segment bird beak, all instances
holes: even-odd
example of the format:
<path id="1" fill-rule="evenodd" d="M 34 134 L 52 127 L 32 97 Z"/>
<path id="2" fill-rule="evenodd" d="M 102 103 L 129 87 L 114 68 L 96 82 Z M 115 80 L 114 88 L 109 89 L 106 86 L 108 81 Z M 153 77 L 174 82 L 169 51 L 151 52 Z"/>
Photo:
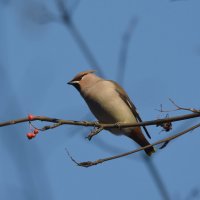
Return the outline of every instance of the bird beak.
<path id="1" fill-rule="evenodd" d="M 72 85 L 73 83 L 74 82 L 71 81 L 67 82 L 67 84 Z"/>
<path id="2" fill-rule="evenodd" d="M 66 83 L 70 85 L 74 85 L 80 82 L 78 81 L 72 81 L 74 80 L 68 82 Z"/>

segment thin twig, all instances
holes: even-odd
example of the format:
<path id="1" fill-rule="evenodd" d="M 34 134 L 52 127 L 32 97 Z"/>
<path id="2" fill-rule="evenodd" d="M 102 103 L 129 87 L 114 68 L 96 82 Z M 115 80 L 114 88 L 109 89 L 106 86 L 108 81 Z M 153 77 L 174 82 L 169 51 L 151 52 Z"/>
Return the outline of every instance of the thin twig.
<path id="1" fill-rule="evenodd" d="M 200 110 L 199 110 L 192 108 L 187 108 L 178 106 L 175 102 L 176 101 L 173 101 L 170 97 L 169 100 L 177 109 L 178 110 L 182 110 L 189 111 L 195 113 L 200 113 Z"/>
<path id="2" fill-rule="evenodd" d="M 90 141 L 92 138 L 94 136 L 101 132 L 103 129 L 103 127 L 99 127 L 101 128 L 96 128 L 93 130 L 91 132 L 86 138 Z"/>
<path id="3" fill-rule="evenodd" d="M 67 148 L 65 148 L 67 154 L 72 161 L 73 162 L 78 165 L 80 164 L 72 157 Z"/>
<path id="4" fill-rule="evenodd" d="M 168 110 L 164 110 L 163 107 L 162 103 L 161 105 L 160 103 L 160 109 L 156 109 L 154 110 L 158 111 L 162 113 L 166 113 L 173 112 L 179 110 L 177 108 Z"/>
<path id="5" fill-rule="evenodd" d="M 83 38 L 83 37 L 76 26 L 74 22 L 70 16 L 68 9 L 67 9 L 65 4 L 64 4 L 63 0 L 57 0 L 57 4 L 58 8 L 59 9 L 63 24 L 67 26 L 72 36 L 78 45 L 80 49 L 84 56 L 92 67 L 97 70 L 100 75 L 103 76 L 103 73 L 95 57 L 87 44 Z"/>
<path id="6" fill-rule="evenodd" d="M 181 107 L 174 102 L 176 101 L 173 101 L 170 97 L 169 100 L 176 108 L 171 110 L 164 110 L 162 104 L 160 105 L 160 109 L 156 109 L 157 111 L 162 112 L 172 112 L 176 111 L 181 110 L 189 111 L 195 113 L 200 113 L 200 110 L 193 108 L 189 108 Z"/>
<path id="7" fill-rule="evenodd" d="M 128 50 L 132 34 L 135 29 L 138 22 L 138 18 L 134 16 L 129 23 L 127 29 L 124 34 L 122 38 L 122 42 L 119 55 L 118 69 L 118 73 L 117 78 L 118 82 L 122 84 L 123 82 L 126 65 L 128 52 Z"/>
<path id="8" fill-rule="evenodd" d="M 174 135 L 158 141 L 150 145 L 149 145 L 142 147 L 139 148 L 132 151 L 127 152 L 125 153 L 110 157 L 99 159 L 94 161 L 90 161 L 82 162 L 79 163 L 73 159 L 74 162 L 79 166 L 84 167 L 88 167 L 92 166 L 97 165 L 104 162 L 116 159 L 133 154 L 137 152 L 141 151 L 156 145 L 167 142 L 168 141 L 174 140 L 174 139 L 179 137 L 199 127 L 200 127 L 200 123 L 187 129 L 181 132 Z"/>

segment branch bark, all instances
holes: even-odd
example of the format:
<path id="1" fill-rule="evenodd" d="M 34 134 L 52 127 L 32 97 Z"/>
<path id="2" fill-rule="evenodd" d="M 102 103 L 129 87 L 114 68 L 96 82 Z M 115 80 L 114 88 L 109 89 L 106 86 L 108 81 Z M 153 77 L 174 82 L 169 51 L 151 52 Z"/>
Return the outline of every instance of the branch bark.
<path id="1" fill-rule="evenodd" d="M 95 135 L 99 133 L 100 131 L 104 129 L 115 128 L 119 128 L 119 129 L 127 127 L 147 126 L 154 125 L 158 126 L 162 126 L 163 123 L 179 121 L 193 118 L 200 117 L 200 111 L 198 110 L 194 110 L 196 111 L 190 114 L 182 115 L 166 118 L 148 121 L 146 121 L 138 123 L 125 123 L 107 124 L 103 124 L 96 122 L 81 121 L 67 120 L 60 119 L 47 117 L 43 116 L 33 116 L 32 114 L 30 119 L 30 114 L 28 117 L 14 120 L 12 120 L 0 123 L 0 127 L 12 125 L 25 122 L 40 121 L 50 122 L 54 124 L 46 126 L 38 130 L 44 131 L 50 129 L 57 128 L 58 126 L 65 125 L 89 126 L 97 127 L 97 131 L 92 132 L 88 137 L 90 139 Z M 158 141 L 150 145 L 144 146 L 146 147 L 141 147 L 132 151 L 121 154 L 114 156 L 96 160 L 97 161 L 93 161 L 81 162 L 79 163 L 73 159 L 70 155 L 68 151 L 67 152 L 73 162 L 74 162 L 79 166 L 85 167 L 89 167 L 95 165 L 111 160 L 123 157 L 144 150 L 148 148 L 159 144 L 166 143 L 170 141 L 187 133 L 188 132 L 200 127 L 200 123 L 187 129 L 181 132 L 174 135 Z"/>
<path id="2" fill-rule="evenodd" d="M 101 159 L 100 159 L 93 161 L 82 162 L 78 163 L 68 152 L 68 154 L 73 162 L 75 162 L 78 166 L 85 167 L 89 167 L 100 164 L 104 162 L 112 160 L 126 156 L 130 155 L 135 153 L 146 149 L 153 146 L 173 140 L 193 130 L 199 127 L 200 127 L 200 123 L 187 129 L 181 132 L 174 135 L 158 141 L 150 145 L 149 145 L 142 147 L 139 148 L 132 151 L 131 151 L 121 154 L 114 156 Z"/>
<path id="3" fill-rule="evenodd" d="M 43 129 L 46 130 L 50 129 L 55 128 L 62 125 L 68 125 L 87 126 L 101 128 L 105 129 L 114 128 L 123 128 L 128 127 L 147 126 L 154 125 L 159 126 L 163 124 L 164 123 L 171 122 L 180 121 L 188 119 L 200 117 L 200 112 L 196 112 L 190 114 L 182 115 L 166 118 L 154 120 L 139 122 L 141 123 L 124 123 L 110 124 L 106 124 L 95 122 L 84 121 L 66 120 L 56 118 L 52 118 L 44 116 L 34 116 L 34 117 L 31 121 L 28 117 L 19 119 L 12 120 L 0 123 L 0 127 L 12 125 L 25 122 L 34 121 L 42 121 L 54 123 L 54 125 L 52 126 L 44 126 Z"/>

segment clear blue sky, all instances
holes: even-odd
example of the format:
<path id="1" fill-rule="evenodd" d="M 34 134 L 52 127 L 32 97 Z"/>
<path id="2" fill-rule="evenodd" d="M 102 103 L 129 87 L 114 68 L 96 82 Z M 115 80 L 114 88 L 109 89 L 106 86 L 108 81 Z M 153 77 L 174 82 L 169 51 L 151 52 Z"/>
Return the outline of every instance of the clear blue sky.
<path id="1" fill-rule="evenodd" d="M 164 116 L 155 110 L 161 104 L 167 109 L 174 108 L 168 100 L 169 96 L 180 106 L 199 108 L 200 95 L 199 91 L 200 57 L 200 28 L 199 24 L 200 14 L 200 2 L 196 0 L 171 1 L 149 0 L 102 1 L 83 0 L 76 6 L 76 0 L 69 0 L 67 6 L 71 10 L 74 23 L 98 62 L 106 78 L 116 80 L 118 70 L 119 54 L 123 36 L 132 18 L 137 18 L 138 22 L 132 34 L 129 46 L 123 85 L 130 97 L 134 102 L 144 120 L 151 120 Z M 27 140 L 26 133 L 30 131 L 27 123 L 0 128 L 0 156 L 1 160 L 0 171 L 0 199 L 14 199 L 18 200 L 33 199 L 41 200 L 92 199 L 99 200 L 106 199 L 125 200 L 134 199 L 142 200 L 151 199 L 159 200 L 163 199 L 149 169 L 149 164 L 144 161 L 143 152 L 86 169 L 78 167 L 70 160 L 65 151 L 66 146 L 74 158 L 80 161 L 94 160 L 131 150 L 137 147 L 134 143 L 127 138 L 114 136 L 104 131 L 89 142 L 83 138 L 90 132 L 90 128 L 78 128 L 70 126 L 61 127 L 41 134 L 33 140 Z M 1 104 L 0 121 L 25 117 L 28 113 L 66 119 L 83 120 L 95 120 L 87 115 L 89 111 L 85 103 L 75 89 L 66 84 L 75 74 L 81 71 L 94 68 L 86 59 L 68 28 L 59 19 L 59 11 L 55 0 L 47 1 L 26 0 L 14 1 L 0 1 L 0 64 Z M 196 130 L 172 142 L 164 149 L 159 151 L 150 159 L 160 176 L 171 199 L 185 200 L 192 193 L 200 191 L 199 161 L 200 141 L 200 130 Z M 154 127 L 148 127 L 152 137 L 151 142 L 166 137 L 198 122 L 198 120 L 192 120 L 173 124 L 173 131 L 169 133 L 160 133 L 160 128 Z M 35 123 L 35 125 L 41 127 L 47 123 Z M 169 115 L 177 115 L 185 112 L 174 112 Z"/>

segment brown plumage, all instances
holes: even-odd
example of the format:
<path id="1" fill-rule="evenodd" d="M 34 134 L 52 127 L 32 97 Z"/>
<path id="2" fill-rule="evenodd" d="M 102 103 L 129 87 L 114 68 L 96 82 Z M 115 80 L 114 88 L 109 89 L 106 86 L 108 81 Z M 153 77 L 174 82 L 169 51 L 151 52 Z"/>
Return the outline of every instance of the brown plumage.
<path id="1" fill-rule="evenodd" d="M 94 70 L 88 70 L 90 71 L 85 71 L 78 74 L 68 83 L 76 87 L 76 88 L 80 93 L 86 102 L 92 112 L 98 120 L 98 121 L 102 123 L 106 123 L 110 124 L 111 123 L 124 122 L 128 123 L 141 122 L 142 120 L 136 110 L 136 108 L 124 90 L 120 85 L 113 81 L 103 79 L 99 77 L 94 74 Z M 138 144 L 143 147 L 150 144 L 143 134 L 140 127 L 130 127 L 121 129 L 113 128 L 109 129 L 109 131 L 116 135 L 124 135 L 134 140 Z M 145 152 L 150 156 L 156 150 L 152 147 L 145 149 Z M 143 128 L 149 138 L 150 136 L 145 126 Z"/>

